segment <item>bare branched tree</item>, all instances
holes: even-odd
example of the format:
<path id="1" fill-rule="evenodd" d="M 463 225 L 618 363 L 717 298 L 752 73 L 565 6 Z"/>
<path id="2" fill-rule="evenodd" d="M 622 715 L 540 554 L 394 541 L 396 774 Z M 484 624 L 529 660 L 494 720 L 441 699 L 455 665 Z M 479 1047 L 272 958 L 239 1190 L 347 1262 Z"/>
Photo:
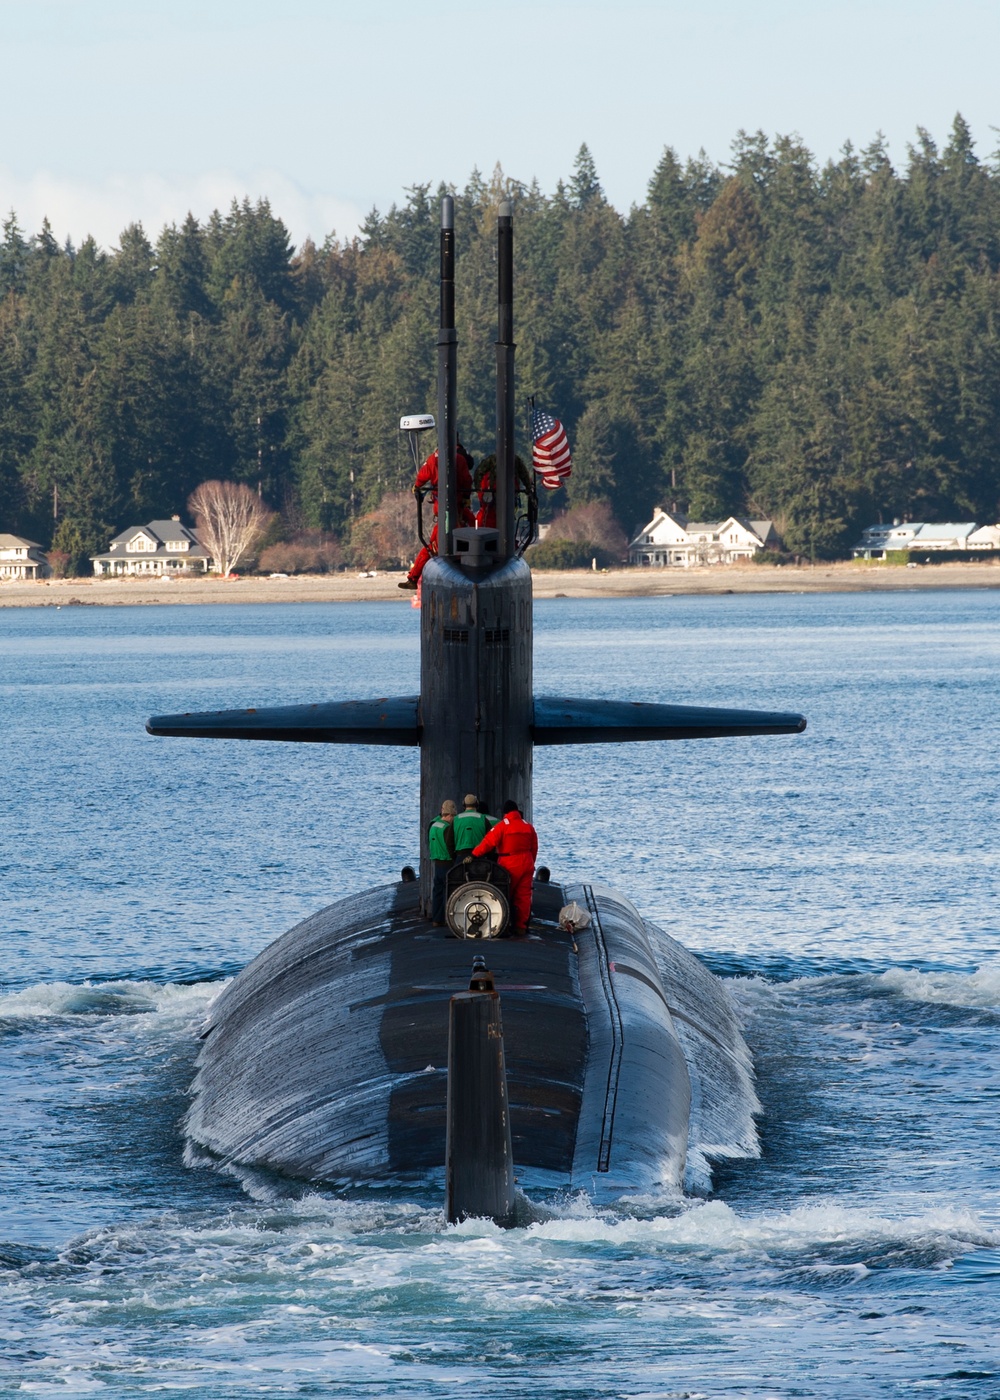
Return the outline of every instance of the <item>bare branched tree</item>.
<path id="1" fill-rule="evenodd" d="M 546 538 L 554 540 L 562 539 L 602 549 L 617 559 L 625 555 L 628 543 L 627 538 L 612 511 L 610 504 L 605 501 L 594 501 L 574 506 L 553 520 Z"/>
<path id="2" fill-rule="evenodd" d="M 350 538 L 350 549 L 352 561 L 361 568 L 368 569 L 381 567 L 406 566 L 419 545 L 416 541 L 416 512 L 411 491 L 386 494 L 375 510 L 354 520 Z"/>
<path id="3" fill-rule="evenodd" d="M 213 480 L 202 483 L 189 498 L 188 507 L 195 520 L 200 541 L 212 556 L 217 572 L 224 577 L 233 571 L 239 561 L 260 539 L 274 515 L 245 484 Z"/>

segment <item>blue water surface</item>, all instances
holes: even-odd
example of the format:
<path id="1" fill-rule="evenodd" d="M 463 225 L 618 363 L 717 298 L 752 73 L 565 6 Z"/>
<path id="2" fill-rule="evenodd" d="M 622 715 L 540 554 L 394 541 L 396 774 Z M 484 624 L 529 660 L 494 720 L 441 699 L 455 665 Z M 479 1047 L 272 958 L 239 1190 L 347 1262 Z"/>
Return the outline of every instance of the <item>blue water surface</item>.
<path id="1" fill-rule="evenodd" d="M 416 692 L 417 614 L 396 604 L 0 609 L 0 885 L 2 889 L 0 1291 L 0 1395 L 385 1396 L 703 1397 L 1000 1397 L 998 1148 L 1000 1144 L 1000 879 L 998 875 L 1000 593 L 927 591 L 881 595 L 741 596 L 542 602 L 536 606 L 535 687 L 539 692 L 803 710 L 810 728 L 799 737 L 539 750 L 535 762 L 535 820 L 554 876 L 611 882 L 727 979 L 755 1056 L 762 1104 L 761 1158 L 720 1167 L 714 1196 L 670 1211 L 643 1201 L 612 1213 L 567 1199 L 553 1221 L 505 1234 L 481 1223 L 446 1229 L 438 1200 L 382 1190 L 351 1200 L 254 1175 L 185 1166 L 180 1127 L 202 1013 L 222 981 L 298 918 L 417 859 L 418 753 L 409 750 L 151 739 L 142 727 L 148 713 Z"/>

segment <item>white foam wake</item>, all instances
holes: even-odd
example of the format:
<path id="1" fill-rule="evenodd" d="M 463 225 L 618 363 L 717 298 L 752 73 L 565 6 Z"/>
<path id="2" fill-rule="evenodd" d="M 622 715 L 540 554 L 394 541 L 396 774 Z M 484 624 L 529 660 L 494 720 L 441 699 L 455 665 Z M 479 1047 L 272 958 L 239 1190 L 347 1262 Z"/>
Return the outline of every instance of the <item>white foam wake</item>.
<path id="1" fill-rule="evenodd" d="M 721 1200 L 694 1205 L 678 1214 L 645 1218 L 593 1216 L 591 1205 L 581 1199 L 576 1208 L 586 1213 L 529 1225 L 528 1233 L 556 1240 L 611 1244 L 615 1246 L 660 1244 L 667 1247 L 692 1247 L 718 1253 L 752 1254 L 809 1251 L 826 1246 L 891 1242 L 907 1246 L 932 1245 L 945 1253 L 961 1254 L 972 1248 L 1000 1247 L 1000 1232 L 970 1210 L 941 1207 L 914 1215 L 888 1217 L 873 1210 L 834 1203 L 806 1205 L 787 1211 L 742 1216 Z M 462 1229 L 480 1227 L 483 1222 L 468 1222 Z"/>
<path id="2" fill-rule="evenodd" d="M 958 1006 L 1000 1010 L 1000 967 L 982 967 L 969 974 L 939 972 L 924 972 L 901 969 L 892 969 L 876 977 L 876 985 L 912 1001 L 944 1004 Z"/>
<path id="3" fill-rule="evenodd" d="M 1000 966 L 983 966 L 970 973 L 936 971 L 930 972 L 901 968 L 891 968 L 882 973 L 845 974 L 841 972 L 777 981 L 758 975 L 730 979 L 727 984 L 731 999 L 747 1018 L 767 1005 L 781 1006 L 787 1002 L 795 1003 L 802 993 L 814 988 L 818 990 L 854 982 L 863 993 L 876 992 L 888 993 L 912 1001 L 1000 1011 Z"/>
<path id="4" fill-rule="evenodd" d="M 221 991 L 225 983 L 217 981 L 186 985 L 145 981 L 116 980 L 96 983 L 87 981 L 77 984 L 65 982 L 40 983 L 14 992 L 0 993 L 0 1020 L 6 1023 L 81 1016 L 103 1016 L 153 1014 L 163 1021 L 185 1023 L 203 1014 L 210 1003 Z"/>

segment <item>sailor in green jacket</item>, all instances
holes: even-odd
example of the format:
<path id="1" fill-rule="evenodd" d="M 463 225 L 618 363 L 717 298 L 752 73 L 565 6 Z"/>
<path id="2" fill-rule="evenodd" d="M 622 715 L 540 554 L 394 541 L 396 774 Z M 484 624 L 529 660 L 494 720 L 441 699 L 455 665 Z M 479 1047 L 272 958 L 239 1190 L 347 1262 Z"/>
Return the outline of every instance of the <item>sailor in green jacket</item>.
<path id="1" fill-rule="evenodd" d="M 475 794 L 469 793 L 464 797 L 464 810 L 454 818 L 453 828 L 456 860 L 462 860 L 481 841 L 491 827 L 495 825 L 496 819 L 478 811 L 478 800 Z"/>
<path id="2" fill-rule="evenodd" d="M 433 868 L 432 901 L 431 917 L 435 926 L 444 926 L 448 872 L 455 861 L 455 840 L 453 825 L 457 809 L 454 801 L 448 799 L 441 804 L 441 815 L 431 823 L 428 832 L 428 852 Z"/>

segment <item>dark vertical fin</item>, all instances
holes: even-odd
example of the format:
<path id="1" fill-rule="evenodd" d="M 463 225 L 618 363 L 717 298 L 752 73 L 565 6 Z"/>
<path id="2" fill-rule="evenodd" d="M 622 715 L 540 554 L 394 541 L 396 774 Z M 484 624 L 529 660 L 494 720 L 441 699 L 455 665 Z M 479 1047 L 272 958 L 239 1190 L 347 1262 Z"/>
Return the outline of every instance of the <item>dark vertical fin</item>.
<path id="1" fill-rule="evenodd" d="M 449 1050 L 447 1092 L 446 1216 L 451 1224 L 473 1216 L 491 1219 L 503 1227 L 515 1223 L 515 1190 L 500 1002 L 492 976 L 481 957 L 475 958 L 469 991 L 450 998 Z"/>

